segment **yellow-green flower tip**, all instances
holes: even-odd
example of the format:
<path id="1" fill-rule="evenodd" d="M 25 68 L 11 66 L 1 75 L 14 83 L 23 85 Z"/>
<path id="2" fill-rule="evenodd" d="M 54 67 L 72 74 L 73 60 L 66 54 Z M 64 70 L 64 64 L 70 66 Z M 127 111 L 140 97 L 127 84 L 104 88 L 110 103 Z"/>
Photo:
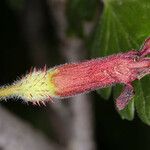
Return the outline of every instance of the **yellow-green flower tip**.
<path id="1" fill-rule="evenodd" d="M 55 93 L 56 89 L 55 85 L 53 84 L 52 77 L 57 71 L 57 69 L 50 69 L 49 71 L 45 70 L 41 70 L 35 71 L 37 70 L 32 71 L 21 79 L 21 80 L 15 82 L 13 85 L 4 87 L 0 89 L 0 96 L 3 100 L 4 99 L 11 97 L 17 97 L 22 99 L 26 101 L 35 102 L 49 100 L 52 98 L 56 98 L 57 97 Z"/>

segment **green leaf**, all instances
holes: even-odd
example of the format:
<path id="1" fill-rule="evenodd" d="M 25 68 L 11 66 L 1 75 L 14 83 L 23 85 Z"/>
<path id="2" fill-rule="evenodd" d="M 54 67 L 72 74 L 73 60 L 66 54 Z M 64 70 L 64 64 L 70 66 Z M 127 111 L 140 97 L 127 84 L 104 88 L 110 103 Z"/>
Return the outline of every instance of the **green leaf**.
<path id="1" fill-rule="evenodd" d="M 145 39 L 146 38 L 150 36 L 150 1 L 148 0 L 142 0 L 144 1 L 136 0 L 104 0 L 104 7 L 102 16 L 100 17 L 100 21 L 96 29 L 94 38 L 93 42 L 92 53 L 93 56 L 106 56 L 115 53 L 127 51 L 133 49 L 140 49 L 141 44 L 142 44 Z M 123 119 L 125 119 L 132 120 L 134 115 L 134 100 L 135 102 L 135 106 L 139 116 L 141 120 L 145 122 L 146 124 L 150 125 L 150 88 L 149 90 L 150 78 L 148 77 L 144 77 L 144 79 L 135 84 L 136 91 L 136 95 L 133 101 L 129 104 L 127 108 L 119 113 Z M 114 89 L 114 95 L 118 95 L 117 94 L 120 88 L 116 87 Z M 110 92 L 104 92 L 107 93 L 106 97 L 109 97 Z"/>
<path id="2" fill-rule="evenodd" d="M 96 13 L 97 7 L 96 7 L 98 3 L 98 0 L 69 0 L 67 4 L 67 15 L 66 13 L 68 20 L 68 32 L 71 34 L 82 37 L 84 36 L 83 29 L 83 25 L 84 21 L 88 21 L 92 20 Z"/>
<path id="3" fill-rule="evenodd" d="M 120 115 L 122 119 L 133 120 L 134 116 L 134 110 L 135 112 L 134 105 L 134 99 L 132 99 L 129 103 L 126 108 L 120 111 L 119 110 L 119 115 Z"/>
<path id="4" fill-rule="evenodd" d="M 6 1 L 11 8 L 15 10 L 21 10 L 22 9 L 24 4 L 24 0 L 6 0 Z"/>
<path id="5" fill-rule="evenodd" d="M 150 91 L 150 87 L 149 89 L 148 85 L 150 82 L 150 78 L 148 76 L 144 77 L 141 81 L 138 81 L 134 84 L 136 84 L 135 92 L 137 93 L 135 97 L 135 103 L 136 109 L 138 113 L 138 115 L 141 119 L 144 122 L 149 125 L 150 125 L 150 93 L 149 95 Z"/>
<path id="6" fill-rule="evenodd" d="M 110 87 L 106 88 L 104 88 L 96 91 L 101 95 L 101 96 L 104 100 L 108 100 L 111 94 L 112 88 Z"/>

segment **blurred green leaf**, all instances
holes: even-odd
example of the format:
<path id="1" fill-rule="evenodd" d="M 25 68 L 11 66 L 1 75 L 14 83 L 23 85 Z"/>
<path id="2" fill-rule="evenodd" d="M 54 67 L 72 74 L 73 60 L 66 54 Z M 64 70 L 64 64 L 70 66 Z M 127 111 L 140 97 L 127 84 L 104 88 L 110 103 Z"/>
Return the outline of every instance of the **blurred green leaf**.
<path id="1" fill-rule="evenodd" d="M 92 19 L 93 19 L 94 15 L 95 14 L 97 9 L 96 10 L 97 6 L 96 8 L 98 1 L 99 0 L 70 0 L 68 1 L 67 10 L 67 14 L 66 14 L 68 18 L 68 26 L 69 24 L 68 31 L 69 33 L 75 35 L 82 37 L 84 36 L 83 29 L 83 25 L 84 21 L 88 21 Z"/>
<path id="2" fill-rule="evenodd" d="M 102 16 L 100 18 L 100 22 L 95 32 L 95 39 L 94 37 L 92 52 L 93 56 L 104 56 L 109 55 L 115 53 L 127 51 L 133 49 L 139 49 L 143 41 L 149 36 L 150 36 L 150 1 L 148 0 L 142 0 L 144 1 L 136 0 L 104 0 L 104 8 Z M 136 97 L 134 98 L 136 109 L 141 120 L 150 125 L 150 91 L 149 87 L 150 79 L 149 77 L 147 77 L 140 81 L 135 84 L 136 92 Z M 132 120 L 134 115 L 133 100 L 124 111 L 119 112 L 122 118 L 130 120 Z M 114 89 L 114 95 L 118 95 L 117 94 L 119 90 L 121 88 L 116 86 Z M 105 94 L 107 93 L 106 97 L 109 97 L 110 93 L 105 91 L 104 95 Z"/>
<path id="3" fill-rule="evenodd" d="M 21 10 L 22 9 L 24 4 L 24 0 L 6 0 L 8 4 L 12 9 L 17 10 Z"/>
<path id="4" fill-rule="evenodd" d="M 96 91 L 101 95 L 101 96 L 104 100 L 108 100 L 111 94 L 112 88 L 110 87 L 106 88 L 104 88 Z"/>

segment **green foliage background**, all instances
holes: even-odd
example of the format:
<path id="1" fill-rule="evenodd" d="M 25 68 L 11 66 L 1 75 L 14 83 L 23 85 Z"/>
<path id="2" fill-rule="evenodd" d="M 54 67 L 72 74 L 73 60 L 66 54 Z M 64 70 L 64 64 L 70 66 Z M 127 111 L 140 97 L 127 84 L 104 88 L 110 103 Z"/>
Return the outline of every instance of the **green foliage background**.
<path id="1" fill-rule="evenodd" d="M 101 18 L 100 19 L 100 23 L 97 27 L 95 38 L 93 46 L 93 54 L 100 56 L 104 56 L 109 55 L 113 53 L 117 53 L 122 52 L 133 49 L 140 49 L 140 47 L 145 39 L 150 36 L 150 20 L 149 22 L 150 15 L 149 10 L 150 12 L 150 1 L 146 0 L 142 1 L 138 0 L 105 0 L 104 3 L 104 10 Z M 119 113 L 123 119 L 133 120 L 134 116 L 134 109 L 136 108 L 138 115 L 142 121 L 149 125 L 150 125 L 150 107 L 149 98 L 150 94 L 149 89 L 150 78 L 148 76 L 141 80 L 142 81 L 137 81 L 134 86 L 136 90 L 136 95 L 133 100 L 128 106 L 126 109 L 120 112 Z M 113 91 L 114 95 L 118 95 L 118 90 L 120 93 L 120 87 L 113 87 Z M 107 96 L 105 90 L 105 96 L 109 97 L 110 92 L 107 92 Z M 110 89 L 107 89 L 107 91 L 110 91 Z"/>

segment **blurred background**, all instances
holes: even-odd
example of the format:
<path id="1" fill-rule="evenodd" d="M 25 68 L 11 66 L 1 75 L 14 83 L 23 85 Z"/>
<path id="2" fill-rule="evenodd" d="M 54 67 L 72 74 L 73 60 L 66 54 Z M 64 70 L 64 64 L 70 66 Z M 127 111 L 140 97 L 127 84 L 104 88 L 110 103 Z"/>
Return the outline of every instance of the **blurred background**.
<path id="1" fill-rule="evenodd" d="M 139 120 L 136 116 L 133 121 L 122 120 L 115 108 L 113 100 L 113 94 L 110 93 L 109 101 L 106 100 L 95 91 L 94 91 L 89 94 L 77 96 L 53 103 L 49 102 L 44 106 L 35 106 L 30 103 L 26 104 L 21 99 L 17 100 L 11 99 L 5 103 L 5 101 L 1 102 L 0 113 L 0 150 L 113 150 L 111 149 L 120 150 L 132 149 L 141 150 L 150 150 L 150 128 Z M 98 57 L 102 50 L 97 52 L 92 52 L 93 48 L 94 38 L 98 28 L 104 8 L 104 2 L 97 0 L 14 0 L 0 0 L 0 67 L 1 65 L 0 82 L 1 85 L 6 85 L 11 83 L 27 73 L 33 65 L 41 69 L 46 64 L 49 68 L 67 62 L 73 62 L 94 57 Z"/>

